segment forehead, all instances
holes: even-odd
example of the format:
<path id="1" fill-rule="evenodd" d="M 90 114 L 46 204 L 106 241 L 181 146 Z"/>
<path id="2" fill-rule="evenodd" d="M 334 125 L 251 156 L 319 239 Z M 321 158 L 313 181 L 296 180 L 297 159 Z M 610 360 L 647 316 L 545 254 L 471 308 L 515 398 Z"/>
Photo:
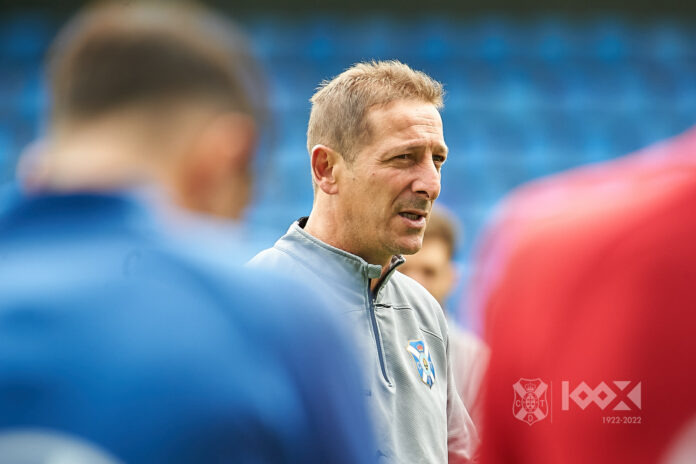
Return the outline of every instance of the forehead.
<path id="1" fill-rule="evenodd" d="M 420 146 L 429 146 L 434 151 L 446 151 L 446 146 L 444 140 L 441 117 L 436 107 L 430 103 L 412 100 L 398 100 L 388 104 L 371 108 L 366 115 L 368 125 L 370 129 L 371 140 L 369 144 L 373 149 L 377 146 L 387 149 L 391 146 L 411 142 Z"/>

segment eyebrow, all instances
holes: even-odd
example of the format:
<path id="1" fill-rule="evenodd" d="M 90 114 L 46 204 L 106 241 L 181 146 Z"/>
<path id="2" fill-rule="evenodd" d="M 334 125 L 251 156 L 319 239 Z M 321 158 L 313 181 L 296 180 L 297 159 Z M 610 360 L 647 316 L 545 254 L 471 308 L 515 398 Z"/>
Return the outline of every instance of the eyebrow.
<path id="1" fill-rule="evenodd" d="M 389 151 L 389 153 L 394 153 L 399 152 L 420 150 L 423 148 L 423 144 L 406 144 L 404 145 L 395 147 L 395 148 Z M 445 145 L 436 144 L 433 148 L 433 154 L 447 155 L 449 151 L 448 147 Z"/>

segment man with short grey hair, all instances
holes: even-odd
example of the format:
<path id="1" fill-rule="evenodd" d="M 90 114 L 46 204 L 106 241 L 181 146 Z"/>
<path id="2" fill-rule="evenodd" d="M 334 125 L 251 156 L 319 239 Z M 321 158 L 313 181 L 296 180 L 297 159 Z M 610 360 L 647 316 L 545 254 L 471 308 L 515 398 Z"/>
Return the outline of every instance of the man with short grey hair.
<path id="1" fill-rule="evenodd" d="M 276 244 L 253 259 L 251 265 L 283 271 L 303 279 L 332 299 L 335 310 L 344 315 L 355 336 L 355 350 L 367 378 L 366 395 L 378 431 L 378 456 L 390 463 L 417 463 L 465 462 L 471 459 L 479 438 L 454 386 L 447 322 L 436 300 L 418 283 L 395 270 L 405 259 L 400 255 L 419 251 L 428 217 L 440 190 L 440 170 L 447 156 L 440 113 L 443 91 L 440 83 L 398 61 L 358 63 L 321 87 L 313 97 L 308 130 L 308 144 L 315 195 L 311 216 L 298 220 Z"/>

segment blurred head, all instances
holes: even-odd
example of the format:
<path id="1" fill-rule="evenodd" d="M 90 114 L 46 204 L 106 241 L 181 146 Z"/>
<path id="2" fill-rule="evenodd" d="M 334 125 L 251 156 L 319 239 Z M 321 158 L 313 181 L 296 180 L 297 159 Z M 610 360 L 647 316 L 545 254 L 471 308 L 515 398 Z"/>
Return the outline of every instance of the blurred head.
<path id="1" fill-rule="evenodd" d="M 422 285 L 443 305 L 453 288 L 456 280 L 456 274 L 453 259 L 456 248 L 457 225 L 443 210 L 435 208 L 430 215 L 421 250 L 406 260 L 399 270 L 417 281 Z"/>
<path id="2" fill-rule="evenodd" d="M 324 85 L 313 97 L 308 132 L 308 140 L 315 191 L 315 203 L 310 220 L 329 221 L 333 224 L 330 242 L 375 264 L 383 264 L 396 254 L 412 254 L 420 249 L 427 219 L 433 203 L 440 193 L 440 169 L 447 155 L 440 114 L 443 92 L 441 84 L 424 74 L 396 61 L 358 63 Z"/>
<path id="3" fill-rule="evenodd" d="M 51 128 L 44 173 L 46 184 L 59 188 L 87 182 L 91 188 L 112 188 L 131 181 L 152 181 L 162 183 L 177 202 L 188 208 L 236 218 L 247 201 L 250 182 L 250 164 L 255 144 L 257 123 L 263 109 L 260 73 L 249 53 L 246 42 L 234 25 L 202 7 L 174 2 L 120 2 L 101 4 L 87 9 L 63 28 L 50 51 L 48 70 L 52 101 Z"/>

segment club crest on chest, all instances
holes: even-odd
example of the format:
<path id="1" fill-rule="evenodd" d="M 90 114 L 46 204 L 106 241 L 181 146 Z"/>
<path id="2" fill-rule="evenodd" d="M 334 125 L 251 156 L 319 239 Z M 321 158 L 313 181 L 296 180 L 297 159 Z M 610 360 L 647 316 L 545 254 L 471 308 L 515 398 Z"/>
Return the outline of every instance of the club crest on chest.
<path id="1" fill-rule="evenodd" d="M 408 352 L 412 355 L 421 380 L 431 389 L 435 379 L 435 369 L 428 349 L 423 340 L 414 340 L 409 342 L 406 348 Z"/>

